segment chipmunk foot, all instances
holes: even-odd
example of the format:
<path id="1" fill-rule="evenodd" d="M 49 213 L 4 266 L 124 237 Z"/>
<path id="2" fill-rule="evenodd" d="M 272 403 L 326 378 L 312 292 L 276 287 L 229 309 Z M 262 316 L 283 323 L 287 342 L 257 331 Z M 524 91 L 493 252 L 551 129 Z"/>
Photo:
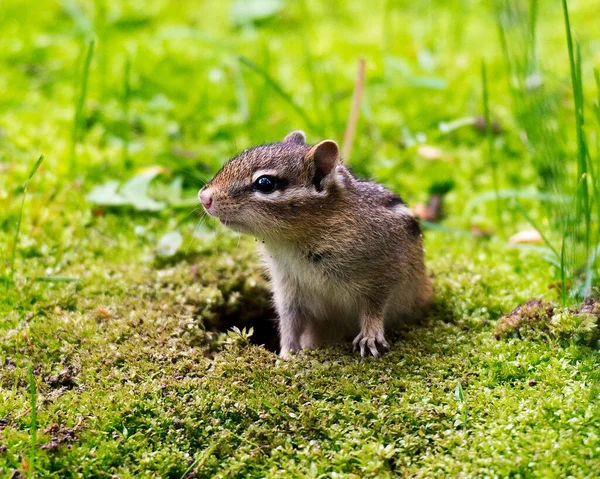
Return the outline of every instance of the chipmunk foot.
<path id="1" fill-rule="evenodd" d="M 380 358 L 381 353 L 389 350 L 390 346 L 385 339 L 382 331 L 373 334 L 369 334 L 362 332 L 353 340 L 353 352 L 358 352 L 359 350 L 362 358 L 371 355 L 376 358 Z"/>

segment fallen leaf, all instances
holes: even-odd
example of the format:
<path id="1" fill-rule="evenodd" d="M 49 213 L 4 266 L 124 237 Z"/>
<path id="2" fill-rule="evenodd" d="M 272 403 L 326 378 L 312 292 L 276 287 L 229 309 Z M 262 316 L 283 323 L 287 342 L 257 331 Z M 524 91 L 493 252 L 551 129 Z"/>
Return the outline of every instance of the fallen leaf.
<path id="1" fill-rule="evenodd" d="M 25 454 L 21 453 L 21 465 L 24 472 L 27 473 L 29 472 L 30 467 L 26 457 Z"/>
<path id="2" fill-rule="evenodd" d="M 417 150 L 418 154 L 424 158 L 432 160 L 447 160 L 448 158 L 447 156 L 440 148 L 429 145 L 420 145 Z"/>
<path id="3" fill-rule="evenodd" d="M 181 246 L 183 242 L 183 237 L 179 232 L 176 231 L 167 233 L 161 237 L 157 244 L 156 249 L 156 255 L 163 257 L 169 257 L 174 256 Z"/>
<path id="4" fill-rule="evenodd" d="M 476 225 L 472 225 L 470 229 L 473 235 L 477 237 L 489 238 L 493 235 L 493 231 L 486 229 L 480 227 Z"/>
<path id="5" fill-rule="evenodd" d="M 537 230 L 525 230 L 527 231 L 522 231 L 515 234 L 509 238 L 508 242 L 511 244 L 542 244 L 543 242 L 542 238 L 540 234 Z"/>
<path id="6" fill-rule="evenodd" d="M 157 185 L 153 191 L 156 199 L 165 202 L 174 208 L 187 208 L 198 204 L 198 199 L 196 195 L 183 197 L 182 195 L 183 189 L 183 179 L 181 176 L 177 176 L 169 185 Z"/>
<path id="7" fill-rule="evenodd" d="M 231 15 L 232 23 L 237 26 L 242 26 L 258 22 L 269 18 L 275 15 L 283 8 L 284 4 L 283 0 L 237 0 L 233 3 Z"/>
<path id="8" fill-rule="evenodd" d="M 166 204 L 162 202 L 158 202 L 152 199 L 147 196 L 147 191 L 150 183 L 157 175 L 159 173 L 157 169 L 150 170 L 135 176 L 124 185 L 120 191 L 121 195 L 125 198 L 125 201 L 139 210 L 154 211 L 158 211 L 164 208 Z"/>
<path id="9" fill-rule="evenodd" d="M 103 307 L 98 307 L 94 313 L 95 317 L 98 319 L 106 319 L 110 318 L 111 314 L 109 310 L 107 308 Z"/>
<path id="10" fill-rule="evenodd" d="M 132 178 L 119 189 L 119 183 L 116 181 L 110 181 L 102 185 L 96 186 L 86 197 L 87 200 L 93 203 L 105 206 L 122 206 L 126 205 L 131 206 L 140 211 L 158 211 L 166 208 L 166 203 L 156 201 L 149 197 L 147 193 L 150 183 L 158 174 L 162 172 L 162 168 L 158 167 L 149 167 L 137 175 Z"/>
<path id="11" fill-rule="evenodd" d="M 110 181 L 102 185 L 96 186 L 86 197 L 87 200 L 93 203 L 111 206 L 116 206 L 126 204 L 125 199 L 116 192 L 119 186 L 119 181 Z"/>
<path id="12" fill-rule="evenodd" d="M 166 169 L 163 166 L 159 165 L 150 165 L 152 166 L 145 167 L 138 170 L 137 171 L 137 175 L 150 175 L 157 176 L 157 175 L 165 173 Z"/>

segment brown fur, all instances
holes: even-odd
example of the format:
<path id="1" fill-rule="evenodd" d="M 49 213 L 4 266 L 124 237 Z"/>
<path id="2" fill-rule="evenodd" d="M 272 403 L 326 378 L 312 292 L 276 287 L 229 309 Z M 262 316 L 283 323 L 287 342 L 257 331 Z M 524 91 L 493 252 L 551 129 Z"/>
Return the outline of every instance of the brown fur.
<path id="1" fill-rule="evenodd" d="M 404 319 L 420 315 L 431 299 L 431 285 L 424 266 L 422 239 L 418 223 L 397 195 L 375 183 L 356 180 L 339 161 L 337 144 L 329 139 L 312 146 L 306 145 L 303 132 L 292 132 L 283 142 L 260 146 L 245 151 L 228 162 L 199 194 L 212 197 L 213 203 L 208 211 L 233 229 L 256 236 L 264 242 L 263 254 L 271 275 L 274 300 L 279 316 L 282 356 L 287 357 L 291 351 L 339 341 L 351 334 L 357 335 L 353 346 L 364 355 L 380 356 L 380 351 L 389 348 L 384 337 L 384 324 L 392 325 Z M 263 170 L 284 180 L 284 188 L 268 195 L 253 191 L 253 182 Z"/>

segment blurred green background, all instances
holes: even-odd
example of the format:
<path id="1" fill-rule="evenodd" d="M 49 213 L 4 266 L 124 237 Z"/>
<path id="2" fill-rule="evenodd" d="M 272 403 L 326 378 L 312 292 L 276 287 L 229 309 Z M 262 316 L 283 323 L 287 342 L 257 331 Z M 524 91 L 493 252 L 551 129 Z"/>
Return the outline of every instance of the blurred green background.
<path id="1" fill-rule="evenodd" d="M 3 1 L 0 11 L 2 76 L 0 105 L 2 184 L 3 231 L 15 221 L 14 188 L 22 183 L 39 153 L 47 157 L 36 179 L 46 191 L 75 184 L 69 203 L 83 203 L 82 195 L 109 180 L 127 180 L 141 168 L 156 165 L 166 168 L 159 182 L 181 176 L 188 204 L 198 188 L 227 159 L 250 145 L 279 139 L 292 129 L 305 129 L 311 142 L 328 136 L 341 142 L 347 120 L 358 58 L 367 60 L 366 85 L 352 158 L 346 159 L 359 175 L 376 178 L 405 196 L 411 204 L 428 201 L 430 191 L 454 186 L 446 199 L 449 225 L 467 230 L 473 225 L 496 233 L 504 220 L 511 224 L 504 234 L 515 233 L 523 216 L 506 201 L 502 203 L 505 218 L 499 219 L 489 198 L 479 206 L 478 195 L 498 189 L 520 190 L 525 196 L 541 192 L 572 193 L 577 181 L 577 149 L 572 86 L 563 14 L 560 2 L 477 2 L 473 1 L 379 2 L 325 2 L 266 0 L 222 2 L 80 2 L 66 1 L 40 3 Z M 595 2 L 578 1 L 571 4 L 571 20 L 581 45 L 582 75 L 588 107 L 595 99 L 593 70 L 600 56 L 594 22 Z M 483 105 L 482 60 L 487 64 L 488 100 L 493 132 L 489 154 Z M 552 219 L 533 211 L 530 215 L 542 224 Z M 87 73 L 86 61 L 91 39 L 95 41 Z M 548 180 L 548 171 L 565 170 L 567 179 L 556 174 Z M 563 231 L 555 225 L 543 225 L 554 230 Z M 498 171 L 494 187 L 493 165 Z"/>
<path id="2" fill-rule="evenodd" d="M 480 62 L 487 62 L 490 107 L 503 135 L 495 140 L 502 187 L 525 188 L 541 185 L 537 170 L 528 164 L 531 155 L 511 105 L 510 79 L 498 30 L 506 30 L 511 66 L 532 81 L 547 96 L 548 110 L 540 119 L 548 123 L 574 158 L 575 140 L 569 66 L 561 6 L 558 2 L 531 2 L 539 11 L 533 38 L 529 36 L 529 5 L 461 1 L 439 2 L 294 2 L 255 0 L 247 2 L 153 2 L 4 2 L 2 8 L 2 151 L 5 174 L 21 167 L 23 175 L 38 153 L 46 154 L 44 183 L 59 183 L 70 176 L 84 179 L 86 190 L 102 178 L 126 178 L 132 168 L 158 164 L 183 175 L 184 185 L 195 188 L 230 156 L 249 145 L 276 140 L 295 127 L 305 129 L 313 142 L 327 136 L 341 141 L 347 119 L 358 57 L 366 58 L 367 84 L 351 166 L 361 174 L 378 178 L 414 201 L 426 199 L 426 191 L 437 182 L 453 180 L 459 187 L 450 200 L 459 215 L 466 200 L 479 192 L 493 190 L 482 130 L 462 127 L 448 132 L 442 126 L 460 119 L 483 116 Z M 592 69 L 599 57 L 593 22 L 594 2 L 575 2 L 571 14 L 582 48 L 584 83 L 593 86 Z M 88 41 L 96 39 L 78 132 L 73 133 L 73 119 L 79 98 Z M 427 158 L 419 154 L 419 144 L 440 147 Z M 78 140 L 76 164 L 70 161 L 73 136 Z"/>

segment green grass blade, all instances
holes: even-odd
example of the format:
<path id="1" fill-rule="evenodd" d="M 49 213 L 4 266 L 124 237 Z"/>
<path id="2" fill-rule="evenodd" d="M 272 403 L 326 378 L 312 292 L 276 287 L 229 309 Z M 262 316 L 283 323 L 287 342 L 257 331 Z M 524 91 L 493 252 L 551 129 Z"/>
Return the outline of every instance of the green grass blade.
<path id="1" fill-rule="evenodd" d="M 15 265 L 16 257 L 16 253 L 20 232 L 22 220 L 23 212 L 26 196 L 27 188 L 28 184 L 43 161 L 44 157 L 45 156 L 41 155 L 40 156 L 30 171 L 28 177 L 23 186 L 23 195 L 20 208 L 18 217 L 17 222 L 15 234 L 13 239 L 13 243 L 11 259 L 10 265 L 10 275 L 9 280 L 7 284 L 13 283 L 14 279 Z"/>
<path id="2" fill-rule="evenodd" d="M 421 226 L 426 229 L 433 231 L 438 231 L 444 233 L 454 234 L 468 236 L 474 236 L 473 232 L 469 230 L 462 229 L 456 228 L 452 228 L 438 223 L 434 223 L 425 221 L 420 221 Z"/>
<path id="3" fill-rule="evenodd" d="M 315 65 L 315 61 L 312 49 L 311 37 L 312 35 L 313 21 L 307 21 L 301 31 L 302 42 L 304 57 L 304 63 L 307 72 L 312 94 L 312 110 L 317 116 L 320 131 L 325 131 L 325 125 L 329 116 L 323 112 L 323 103 L 321 100 L 321 89 L 317 80 L 317 74 L 318 69 Z M 311 19 L 312 11 L 307 5 L 306 0 L 302 0 L 300 3 L 303 17 L 307 19 Z"/>
<path id="4" fill-rule="evenodd" d="M 460 381 L 458 381 L 455 390 L 454 395 L 455 399 L 460 405 L 461 412 L 463 423 L 463 430 L 466 430 L 467 426 L 467 416 L 466 403 L 466 399 L 462 385 Z"/>
<path id="5" fill-rule="evenodd" d="M 77 282 L 81 280 L 79 278 L 69 277 L 53 277 L 49 276 L 47 277 L 41 277 L 35 278 L 36 283 L 37 282 L 59 283 L 66 283 Z"/>
<path id="6" fill-rule="evenodd" d="M 566 262 L 566 258 L 565 235 L 562 240 L 561 248 L 560 263 L 560 271 L 561 293 L 561 302 L 562 306 L 566 306 L 567 300 L 567 285 Z"/>
<path id="7" fill-rule="evenodd" d="M 528 74 L 532 74 L 538 71 L 537 60 L 537 47 L 536 43 L 537 29 L 536 31 L 537 24 L 538 4 L 538 0 L 530 0 L 529 9 L 529 29 L 528 33 L 529 37 L 528 39 L 529 43 L 528 68 Z"/>
<path id="8" fill-rule="evenodd" d="M 534 229 L 539 232 L 542 239 L 548 248 L 554 253 L 557 258 L 561 258 L 561 256 L 558 252 L 552 245 L 548 238 L 543 232 L 543 231 L 538 225 L 531 217 L 517 200 L 515 200 L 515 204 L 517 208 Z"/>
<path id="9" fill-rule="evenodd" d="M 487 74 L 485 61 L 482 58 L 481 65 L 481 73 L 483 97 L 483 106 L 485 126 L 485 131 L 487 142 L 487 147 L 488 161 L 492 174 L 493 185 L 496 198 L 496 208 L 497 224 L 503 234 L 504 231 L 504 225 L 502 217 L 502 208 L 499 193 L 499 184 L 497 166 L 494 154 L 493 135 L 491 123 L 491 118 L 489 106 L 489 98 Z"/>
<path id="10" fill-rule="evenodd" d="M 261 401 L 263 405 L 273 412 L 277 414 L 286 420 L 289 420 L 289 416 L 280 409 L 275 406 L 268 401 L 264 398 L 262 398 Z"/>
<path id="11" fill-rule="evenodd" d="M 504 62 L 507 73 L 507 84 L 512 96 L 514 101 L 515 93 L 512 83 L 512 64 L 507 39 L 507 34 L 502 21 L 502 16 L 501 11 L 499 8 L 496 14 L 496 23 Z"/>
<path id="12" fill-rule="evenodd" d="M 0 282 L 2 282 L 6 284 L 8 284 L 8 278 L 6 275 L 6 268 L 7 264 L 6 261 L 4 248 L 0 245 L 0 265 L 3 269 L 3 273 L 0 277 Z"/>
<path id="13" fill-rule="evenodd" d="M 577 202 L 576 215 L 579 220 L 582 215 L 585 222 L 586 254 L 589 254 L 590 240 L 590 230 L 591 214 L 589 206 L 589 195 L 587 173 L 586 149 L 585 136 L 583 128 L 584 120 L 584 107 L 581 66 L 581 56 L 579 44 L 574 45 L 572 37 L 569 15 L 567 4 L 567 0 L 562 0 L 565 27 L 574 101 L 576 124 L 576 130 L 578 150 L 577 161 L 577 181 L 581 182 L 581 188 L 577 188 Z"/>
<path id="14" fill-rule="evenodd" d="M 125 61 L 124 67 L 122 100 L 123 120 L 123 133 L 122 156 L 122 163 L 127 170 L 131 167 L 131 162 L 129 156 L 130 132 L 130 109 L 131 87 L 130 75 L 131 67 L 131 60 L 129 55 L 127 55 Z"/>
<path id="15" fill-rule="evenodd" d="M 595 265 L 596 261 L 600 254 L 600 244 L 596 244 L 596 246 L 593 250 L 587 262 L 586 271 L 586 277 L 583 289 L 585 297 L 590 296 L 593 284 L 593 280 L 596 275 L 595 270 Z"/>
<path id="16" fill-rule="evenodd" d="M 70 158 L 70 172 L 71 176 L 74 176 L 77 162 L 77 145 L 80 140 L 83 120 L 83 113 L 87 91 L 88 82 L 90 67 L 93 55 L 95 42 L 92 38 L 88 45 L 80 82 L 79 95 L 76 102 L 74 118 L 72 128 Z"/>
<path id="17" fill-rule="evenodd" d="M 600 127 L 600 72 L 596 67 L 594 70 L 594 77 L 596 86 L 597 94 L 597 101 L 595 105 L 594 106 L 594 110 L 596 114 L 596 118 L 598 126 Z"/>
<path id="18" fill-rule="evenodd" d="M 247 122 L 250 117 L 250 112 L 248 94 L 242 71 L 238 64 L 235 64 L 233 74 L 233 84 L 237 103 L 238 107 L 238 113 L 242 121 Z"/>
<path id="19" fill-rule="evenodd" d="M 312 132 L 320 132 L 303 108 L 295 102 L 291 95 L 283 89 L 277 81 L 266 71 L 244 56 L 239 56 L 238 59 L 240 63 L 263 78 L 270 88 L 282 98 L 287 103 L 291 106 L 294 111 L 301 117 Z"/>
<path id="20" fill-rule="evenodd" d="M 31 169 L 27 179 L 27 182 L 29 182 L 32 178 L 36 172 L 43 161 L 44 159 L 44 155 L 40 155 L 40 156 L 36 162 Z"/>
<path id="21" fill-rule="evenodd" d="M 515 190 L 503 189 L 496 193 L 495 191 L 487 191 L 473 197 L 464 208 L 465 216 L 471 215 L 474 209 L 480 205 L 495 200 L 497 196 L 503 199 L 524 199 L 557 204 L 563 203 L 571 198 L 566 195 L 543 193 L 533 191 Z"/>
<path id="22" fill-rule="evenodd" d="M 455 390 L 455 400 L 460 403 L 464 404 L 466 401 L 464 393 L 464 390 L 460 381 L 458 381 Z"/>

